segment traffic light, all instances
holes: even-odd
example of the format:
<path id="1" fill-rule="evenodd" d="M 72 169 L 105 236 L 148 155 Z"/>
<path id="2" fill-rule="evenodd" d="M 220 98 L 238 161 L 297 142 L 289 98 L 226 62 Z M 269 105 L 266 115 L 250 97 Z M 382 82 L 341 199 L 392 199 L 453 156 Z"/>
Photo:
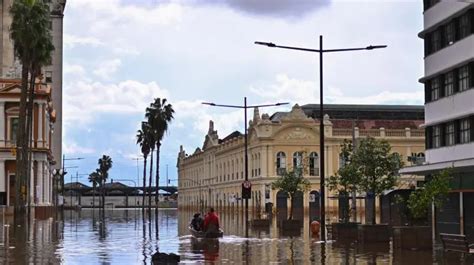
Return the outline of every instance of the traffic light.
<path id="1" fill-rule="evenodd" d="M 245 199 L 251 199 L 251 183 L 248 181 L 244 181 L 242 184 L 242 198 Z"/>

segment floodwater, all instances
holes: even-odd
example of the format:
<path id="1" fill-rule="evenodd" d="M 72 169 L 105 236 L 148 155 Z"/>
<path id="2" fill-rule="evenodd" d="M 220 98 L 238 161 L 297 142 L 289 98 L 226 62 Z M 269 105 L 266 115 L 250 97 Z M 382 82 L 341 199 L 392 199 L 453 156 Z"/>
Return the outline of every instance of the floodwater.
<path id="1" fill-rule="evenodd" d="M 12 218 L 2 220 L 0 243 L 0 264 L 151 264 L 151 255 L 157 251 L 180 254 L 182 264 L 340 264 L 473 264 L 472 256 L 461 259 L 461 255 L 451 253 L 447 255 L 438 249 L 434 251 L 392 251 L 389 243 L 370 246 L 363 246 L 352 243 L 343 244 L 332 242 L 321 244 L 318 238 L 312 238 L 306 220 L 302 230 L 296 233 L 278 230 L 275 219 L 269 229 L 249 229 L 249 238 L 245 238 L 245 227 L 242 212 L 221 213 L 221 222 L 226 234 L 222 239 L 206 241 L 196 240 L 188 234 L 187 226 L 193 213 L 179 211 L 175 209 L 153 211 L 143 216 L 141 209 L 117 210 L 105 210 L 103 216 L 99 210 L 85 209 L 81 211 L 64 211 L 63 216 L 57 219 L 31 220 L 22 224 L 14 224 Z"/>

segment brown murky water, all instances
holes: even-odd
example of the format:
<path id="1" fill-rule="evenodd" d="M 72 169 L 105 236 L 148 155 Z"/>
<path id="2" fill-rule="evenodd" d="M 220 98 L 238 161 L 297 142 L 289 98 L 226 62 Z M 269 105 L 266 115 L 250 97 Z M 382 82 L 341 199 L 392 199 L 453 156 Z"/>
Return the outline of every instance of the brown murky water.
<path id="1" fill-rule="evenodd" d="M 98 210 L 66 211 L 61 219 L 31 220 L 20 225 L 14 224 L 12 218 L 2 219 L 0 233 L 0 264 L 151 264 L 151 255 L 157 251 L 178 253 L 181 257 L 182 263 L 233 264 L 417 264 L 473 264 L 473 257 L 460 258 L 458 254 L 443 254 L 440 250 L 432 251 L 392 251 L 390 245 L 363 246 L 356 244 L 339 244 L 335 242 L 321 244 L 318 239 L 310 237 L 308 221 L 299 233 L 290 233 L 278 230 L 275 220 L 269 229 L 249 229 L 249 238 L 245 238 L 245 228 L 243 218 L 239 213 L 221 213 L 221 220 L 226 235 L 221 239 L 208 241 L 197 240 L 190 236 L 186 228 L 193 213 L 174 210 L 159 210 L 157 215 L 155 211 L 143 216 L 141 210 L 129 210 L 105 210 L 105 217 L 100 214 Z"/>

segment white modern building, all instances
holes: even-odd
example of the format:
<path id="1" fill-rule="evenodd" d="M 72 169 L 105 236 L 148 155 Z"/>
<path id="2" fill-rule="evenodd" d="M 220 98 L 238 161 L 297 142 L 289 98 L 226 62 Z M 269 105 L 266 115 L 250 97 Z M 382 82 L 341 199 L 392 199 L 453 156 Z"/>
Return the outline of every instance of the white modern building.
<path id="1" fill-rule="evenodd" d="M 425 115 L 426 141 L 426 160 L 422 165 L 403 169 L 404 173 L 414 173 L 427 176 L 426 181 L 434 173 L 446 168 L 454 168 L 454 177 L 452 183 L 452 191 L 443 208 L 435 211 L 435 231 L 474 236 L 474 180 L 474 1 L 452 1 L 424 0 L 424 29 L 419 33 L 419 37 L 425 40 L 424 75 L 420 80 L 425 86 Z"/>

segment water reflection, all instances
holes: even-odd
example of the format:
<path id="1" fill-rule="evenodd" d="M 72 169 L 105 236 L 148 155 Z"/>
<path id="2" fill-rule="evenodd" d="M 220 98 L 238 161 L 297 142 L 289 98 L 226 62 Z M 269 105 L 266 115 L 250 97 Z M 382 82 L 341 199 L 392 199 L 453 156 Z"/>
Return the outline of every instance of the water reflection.
<path id="1" fill-rule="evenodd" d="M 226 234 L 222 239 L 197 239 L 190 236 L 187 227 L 193 213 L 174 210 L 145 211 L 139 210 L 109 210 L 89 209 L 80 211 L 65 211 L 63 216 L 57 219 L 35 220 L 26 220 L 14 224 L 12 218 L 7 218 L 1 222 L 0 264 L 151 264 L 151 257 L 156 251 L 179 254 L 183 263 L 204 263 L 267 264 L 271 263 L 292 264 L 414 264 L 457 264 L 461 262 L 459 254 L 443 254 L 441 250 L 432 251 L 392 251 L 389 244 L 367 245 L 331 242 L 323 245 L 318 238 L 311 237 L 308 220 L 304 220 L 302 229 L 291 233 L 279 228 L 277 221 L 273 220 L 270 227 L 249 229 L 250 238 L 245 238 L 245 224 L 243 214 L 221 213 L 221 222 Z M 474 257 L 465 257 L 464 264 L 472 264 Z"/>

